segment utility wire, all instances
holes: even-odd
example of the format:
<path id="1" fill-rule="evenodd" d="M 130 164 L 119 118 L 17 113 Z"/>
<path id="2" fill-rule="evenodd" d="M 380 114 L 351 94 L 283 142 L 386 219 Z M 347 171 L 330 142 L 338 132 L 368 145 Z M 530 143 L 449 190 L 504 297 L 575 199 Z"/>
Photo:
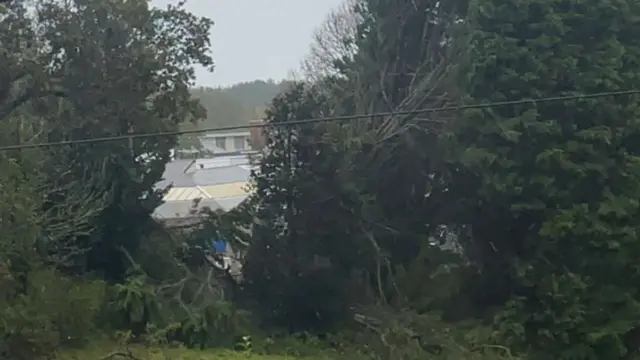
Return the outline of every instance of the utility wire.
<path id="1" fill-rule="evenodd" d="M 373 117 L 422 114 L 429 113 L 489 108 L 532 103 L 533 104 L 572 100 L 640 94 L 640 89 L 636 90 L 629 90 L 569 95 L 515 100 L 477 104 L 441 107 L 400 111 L 379 112 L 375 113 L 311 118 L 279 123 L 267 123 L 187 130 L 165 132 L 143 133 L 132 133 L 124 135 L 80 139 L 56 142 L 48 142 L 0 146 L 0 151 L 61 146 L 76 144 L 87 144 L 143 138 L 172 136 L 213 132 L 240 130 L 259 128 L 302 125 L 325 122 L 351 121 Z"/>

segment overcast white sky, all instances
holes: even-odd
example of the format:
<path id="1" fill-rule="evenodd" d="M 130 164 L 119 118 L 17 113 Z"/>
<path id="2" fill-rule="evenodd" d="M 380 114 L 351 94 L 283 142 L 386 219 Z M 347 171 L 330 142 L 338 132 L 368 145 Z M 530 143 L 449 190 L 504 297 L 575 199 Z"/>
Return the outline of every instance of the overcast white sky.
<path id="1" fill-rule="evenodd" d="M 272 78 L 278 80 L 289 76 L 289 71 L 298 67 L 302 58 L 308 50 L 313 30 L 321 24 L 330 10 L 338 6 L 343 0 L 187 0 L 187 8 L 196 14 L 208 17 L 215 21 L 211 34 L 212 46 L 216 63 L 215 73 L 208 73 L 202 69 L 198 73 L 198 85 L 213 86 L 227 86 L 238 82 Z M 152 0 L 152 4 L 163 7 L 169 3 L 176 3 L 178 0 Z"/>

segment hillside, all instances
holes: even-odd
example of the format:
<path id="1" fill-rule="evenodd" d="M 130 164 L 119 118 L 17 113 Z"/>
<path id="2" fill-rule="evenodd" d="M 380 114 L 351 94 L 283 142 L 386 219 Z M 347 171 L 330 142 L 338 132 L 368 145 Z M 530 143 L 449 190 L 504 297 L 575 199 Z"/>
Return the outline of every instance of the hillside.
<path id="1" fill-rule="evenodd" d="M 255 80 L 255 81 L 236 84 L 230 87 L 222 88 L 201 87 L 192 90 L 192 93 L 195 98 L 199 99 L 207 111 L 207 119 L 198 125 L 198 127 L 221 127 L 247 124 L 250 120 L 255 119 L 260 117 L 267 103 L 280 92 L 285 84 L 284 82 L 276 82 L 272 80 Z"/>
<path id="2" fill-rule="evenodd" d="M 191 90 L 193 97 L 200 100 L 207 113 L 207 119 L 196 124 L 187 122 L 181 126 L 182 130 L 191 130 L 227 127 L 248 124 L 250 120 L 260 118 L 266 106 L 286 85 L 285 81 L 277 82 L 270 80 L 254 80 L 256 81 L 239 83 L 229 87 L 200 87 Z M 179 138 L 180 148 L 201 148 L 196 135 L 184 135 Z"/>

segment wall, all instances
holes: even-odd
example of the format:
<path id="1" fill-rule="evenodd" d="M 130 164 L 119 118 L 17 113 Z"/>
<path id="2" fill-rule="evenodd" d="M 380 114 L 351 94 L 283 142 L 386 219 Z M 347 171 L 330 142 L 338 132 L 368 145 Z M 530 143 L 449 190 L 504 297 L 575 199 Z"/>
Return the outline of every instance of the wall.
<path id="1" fill-rule="evenodd" d="M 217 152 L 230 152 L 239 151 L 252 150 L 250 138 L 251 138 L 250 132 L 236 132 L 234 133 L 228 133 L 208 134 L 202 137 L 201 138 L 201 143 L 207 148 L 215 148 Z M 242 146 L 236 146 L 236 138 L 242 138 Z"/>
<path id="2" fill-rule="evenodd" d="M 234 151 L 240 151 L 251 150 L 250 140 L 249 142 L 250 137 L 248 136 L 242 136 L 243 142 L 243 146 L 241 147 L 236 146 L 236 142 L 235 138 L 240 136 L 228 136 L 230 137 L 226 137 L 226 150 L 231 152 Z"/>
<path id="3" fill-rule="evenodd" d="M 251 146 L 253 150 L 262 150 L 266 145 L 266 134 L 263 127 L 257 127 L 264 124 L 264 120 L 254 120 L 250 121 L 250 125 L 255 126 L 250 129 L 250 140 Z"/>

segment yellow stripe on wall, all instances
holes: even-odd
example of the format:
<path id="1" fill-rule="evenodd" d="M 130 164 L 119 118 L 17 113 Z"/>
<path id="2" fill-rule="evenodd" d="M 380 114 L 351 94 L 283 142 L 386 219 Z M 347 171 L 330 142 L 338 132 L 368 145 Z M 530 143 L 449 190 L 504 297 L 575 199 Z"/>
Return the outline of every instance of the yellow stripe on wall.
<path id="1" fill-rule="evenodd" d="M 247 195 L 248 194 L 247 187 L 248 183 L 244 181 L 242 182 L 238 182 L 223 184 L 207 186 L 202 187 L 202 190 L 206 192 L 210 197 L 214 199 L 232 197 Z"/>

